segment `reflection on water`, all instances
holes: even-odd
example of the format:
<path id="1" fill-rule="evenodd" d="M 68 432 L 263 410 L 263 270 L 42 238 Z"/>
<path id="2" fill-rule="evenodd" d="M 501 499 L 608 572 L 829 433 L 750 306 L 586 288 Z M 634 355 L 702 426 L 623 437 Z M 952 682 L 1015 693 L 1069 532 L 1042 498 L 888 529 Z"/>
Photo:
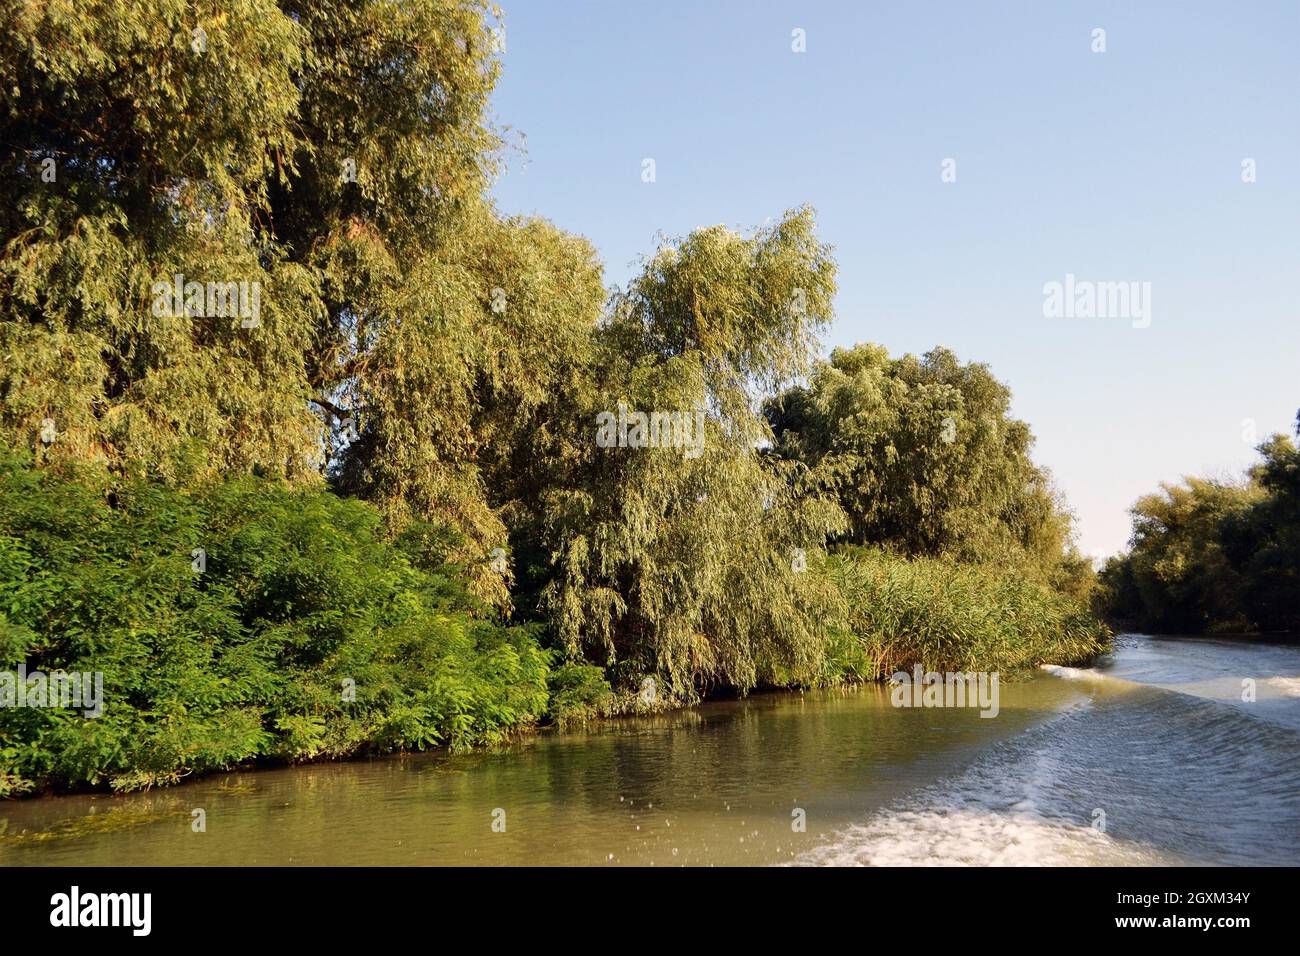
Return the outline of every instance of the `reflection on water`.
<path id="1" fill-rule="evenodd" d="M 1286 691 L 1300 676 L 1300 650 L 1235 644 L 1174 642 L 1129 637 L 1100 666 L 1003 686 L 999 717 L 981 720 L 976 710 L 894 709 L 885 687 L 749 698 L 660 716 L 600 723 L 584 731 L 543 733 L 501 750 L 460 756 L 428 755 L 231 774 L 143 796 L 44 799 L 0 805 L 0 864 L 182 865 L 545 864 L 731 865 L 780 863 L 1300 863 L 1300 698 Z M 1251 706 L 1239 700 L 1242 677 L 1256 679 L 1259 701 Z M 191 832 L 191 812 L 205 810 L 207 832 Z M 806 817 L 806 832 L 796 832 L 797 810 Z"/>

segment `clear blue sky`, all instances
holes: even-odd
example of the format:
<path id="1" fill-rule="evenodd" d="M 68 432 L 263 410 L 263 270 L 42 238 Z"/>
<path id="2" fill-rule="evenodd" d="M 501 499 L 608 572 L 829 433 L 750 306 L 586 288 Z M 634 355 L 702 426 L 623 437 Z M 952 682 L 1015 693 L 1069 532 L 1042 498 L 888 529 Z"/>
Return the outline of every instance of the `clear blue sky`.
<path id="1" fill-rule="evenodd" d="M 1246 3 L 874 2 L 593 2 L 521 0 L 505 4 L 506 47 L 494 118 L 526 136 L 526 154 L 514 154 L 494 193 L 503 212 L 541 215 L 594 241 L 611 282 L 625 282 L 661 231 L 675 237 L 706 223 L 748 228 L 806 201 L 818 210 L 820 237 L 836 247 L 840 290 L 827 346 L 874 340 L 899 353 L 947 345 L 963 359 L 985 362 L 1014 390 L 1014 410 L 1038 436 L 1035 459 L 1052 470 L 1079 518 L 1080 544 L 1091 555 L 1114 553 L 1128 540 L 1128 505 L 1159 482 L 1190 473 L 1235 474 L 1256 457 L 1241 424 L 1253 418 L 1259 437 L 1291 427 L 1300 393 L 1300 0 Z M 1043 316 L 1043 285 L 1071 273 L 1082 279 L 1150 281 L 1152 325 L 1140 330 L 1124 319 L 1050 319 Z M 957 182 L 941 183 L 940 163 L 956 158 Z M 657 182 L 640 180 L 644 157 L 656 159 Z M 1241 162 L 1256 160 L 1257 182 L 1241 182 Z M 790 50 L 794 28 L 806 30 L 807 52 Z M 1106 53 L 1090 51 L 1096 27 L 1106 29 Z"/>

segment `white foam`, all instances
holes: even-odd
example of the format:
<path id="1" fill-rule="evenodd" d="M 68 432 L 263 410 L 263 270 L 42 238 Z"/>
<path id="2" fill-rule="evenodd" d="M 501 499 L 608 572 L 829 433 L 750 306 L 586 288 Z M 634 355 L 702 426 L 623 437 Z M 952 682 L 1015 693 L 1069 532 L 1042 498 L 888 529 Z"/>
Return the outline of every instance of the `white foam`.
<path id="1" fill-rule="evenodd" d="M 954 779 L 923 790 L 902 804 L 885 810 L 834 835 L 832 840 L 792 861 L 797 865 L 933 866 L 938 865 L 992 866 L 1155 865 L 1171 862 L 1153 848 L 1118 840 L 1093 826 L 1092 808 L 1078 805 L 1071 795 L 1061 792 L 1070 772 L 1059 751 L 1061 739 L 1069 739 L 1074 730 L 1066 725 L 1083 718 L 1093 708 L 1090 698 L 1070 702 L 1038 729 L 1038 744 L 1016 754 L 991 754 Z"/>
<path id="2" fill-rule="evenodd" d="M 913 811 L 899 810 L 886 812 L 838 834 L 834 841 L 810 851 L 794 861 L 798 865 L 867 866 L 991 866 L 1156 865 L 1166 861 L 1147 848 L 1121 843 L 1092 827 L 1047 820 L 1031 809 L 1017 809 L 1001 813 L 978 809 L 935 808 Z"/>
<path id="3" fill-rule="evenodd" d="M 1293 677 L 1275 676 L 1264 679 L 1263 683 L 1271 687 L 1277 688 L 1284 696 L 1294 698 L 1300 698 L 1300 677 Z"/>
<path id="4" fill-rule="evenodd" d="M 1100 672 L 1091 668 L 1080 668 L 1049 664 L 1042 664 L 1039 668 L 1058 677 L 1069 680 L 1099 679 L 1105 676 Z"/>

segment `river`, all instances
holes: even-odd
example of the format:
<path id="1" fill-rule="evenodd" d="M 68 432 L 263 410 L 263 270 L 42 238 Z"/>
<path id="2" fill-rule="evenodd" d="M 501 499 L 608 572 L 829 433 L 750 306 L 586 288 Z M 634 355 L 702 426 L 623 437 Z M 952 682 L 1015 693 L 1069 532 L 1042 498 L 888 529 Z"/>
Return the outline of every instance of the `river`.
<path id="1" fill-rule="evenodd" d="M 1086 669 L 1050 669 L 1027 681 L 1001 685 L 998 716 L 981 719 L 978 709 L 895 708 L 886 685 L 795 694 L 761 694 L 658 716 L 602 722 L 581 730 L 543 732 L 501 749 L 462 755 L 430 754 L 225 774 L 144 795 L 62 797 L 0 803 L 0 865 L 356 865 L 1121 864 L 1300 864 L 1300 647 L 1250 641 L 1120 635 L 1113 653 Z M 1254 701 L 1242 700 L 1245 679 L 1254 681 Z"/>

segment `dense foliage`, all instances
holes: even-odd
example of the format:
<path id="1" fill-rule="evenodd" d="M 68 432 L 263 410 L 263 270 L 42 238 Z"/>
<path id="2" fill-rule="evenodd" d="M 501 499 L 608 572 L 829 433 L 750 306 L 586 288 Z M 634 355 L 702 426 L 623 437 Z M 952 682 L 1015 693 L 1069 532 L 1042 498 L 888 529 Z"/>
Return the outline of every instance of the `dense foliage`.
<path id="1" fill-rule="evenodd" d="M 776 668 L 801 674 L 818 668 L 826 635 L 820 622 L 827 595 L 792 571 L 791 550 L 818 548 L 843 519 L 833 503 L 800 494 L 788 479 L 789 466 L 764 459 L 758 448 L 771 436 L 749 393 L 805 369 L 814 344 L 813 333 L 829 314 L 834 270 L 828 250 L 814 239 L 812 214 L 802 209 L 748 239 L 720 227 L 701 230 L 654 257 L 628 291 L 614 298 L 609 319 L 595 334 L 595 370 L 589 396 L 576 420 L 570 474 L 559 476 L 543 499 L 542 541 L 553 568 L 540 599 L 566 649 L 636 673 L 658 673 L 680 699 L 719 683 L 744 690 L 773 678 Z M 593 442 L 592 422 L 601 410 L 615 411 L 620 401 L 630 409 L 698 411 L 700 447 L 602 448 Z M 805 308 L 789 308 L 797 293 Z"/>
<path id="2" fill-rule="evenodd" d="M 808 382 L 770 399 L 764 408 L 776 435 L 775 455 L 807 466 L 807 482 L 836 499 L 848 517 L 848 527 L 834 539 L 855 544 L 877 544 L 904 555 L 1013 566 L 1082 597 L 1091 576 L 1084 560 L 1071 546 L 1071 521 L 1045 472 L 1029 459 L 1033 439 L 1026 424 L 1009 416 L 1011 393 L 983 364 L 961 364 L 952 352 L 939 347 L 921 357 L 890 358 L 883 346 L 861 345 L 834 351 L 829 361 L 818 363 Z"/>
<path id="3" fill-rule="evenodd" d="M 0 564 L 5 596 L 1 666 L 103 671 L 110 698 L 105 717 L 86 721 L 58 711 L 0 711 L 1 786 L 146 785 L 254 758 L 290 759 L 491 740 L 540 719 L 642 706 L 637 689 L 652 676 L 660 706 L 718 691 L 875 678 L 884 660 L 1008 667 L 1079 657 L 1103 637 L 1073 614 L 1092 577 L 1070 546 L 1069 518 L 1030 453 L 1029 428 L 1008 416 L 1009 392 L 981 365 L 962 365 L 946 350 L 895 359 L 866 344 L 817 361 L 835 290 L 835 263 L 805 207 L 747 234 L 715 225 L 662 245 L 626 287 L 607 290 L 592 245 L 541 220 L 502 217 L 486 196 L 503 144 L 486 113 L 495 79 L 498 13 L 481 1 L 220 0 L 198 13 L 176 0 L 95 0 L 84 5 L 11 3 L 0 12 Z"/>
<path id="4" fill-rule="evenodd" d="M 505 542 L 506 530 L 488 501 L 479 458 L 571 372 L 605 297 L 591 246 L 542 222 L 501 219 L 482 198 L 499 144 L 483 117 L 496 75 L 492 18 L 481 2 L 220 2 L 196 17 L 174 0 L 110 0 L 89 4 L 9 4 L 0 15 L 0 318 L 1 441 L 36 448 L 43 459 L 99 459 L 120 472 L 157 475 L 170 481 L 249 471 L 307 481 L 336 472 L 344 489 L 378 502 L 394 519 L 434 519 L 462 532 L 466 560 Z M 185 281 L 258 284 L 261 312 L 252 328 L 239 316 L 157 312 L 153 285 L 180 275 Z M 474 573 L 473 586 L 503 604 L 507 597 L 499 575 Z M 47 419 L 59 433 L 55 443 L 37 441 Z"/>
<path id="5" fill-rule="evenodd" d="M 492 740 L 544 716 L 553 654 L 538 647 L 534 628 L 503 626 L 484 618 L 419 528 L 392 543 L 384 538 L 376 509 L 329 493 L 256 478 L 218 482 L 190 494 L 138 479 L 108 489 L 92 480 L 70 480 L 8 453 L 0 467 L 0 670 L 102 672 L 107 699 L 102 717 L 88 719 L 75 709 L 0 708 L 0 752 L 5 758 L 0 787 L 8 789 L 53 781 L 133 787 L 153 784 L 259 757 L 288 760 L 444 744 L 457 748 Z"/>
<path id="6" fill-rule="evenodd" d="M 1070 596 L 1011 569 L 990 564 L 964 564 L 928 558 L 903 559 L 879 550 L 852 547 L 833 557 L 828 568 L 845 598 L 847 629 L 852 636 L 853 676 L 876 680 L 919 663 L 927 671 L 999 671 L 1006 675 L 1021 674 L 1044 663 L 1075 665 L 1089 661 L 1109 645 L 1110 633 L 1084 606 Z"/>
<path id="7" fill-rule="evenodd" d="M 1290 438 L 1279 433 L 1258 447 L 1262 458 L 1241 483 L 1191 477 L 1139 499 L 1132 508 L 1133 532 L 1128 552 L 1110 560 L 1102 571 L 1098 605 L 1102 613 L 1165 632 L 1300 630 L 1300 452 Z"/>

